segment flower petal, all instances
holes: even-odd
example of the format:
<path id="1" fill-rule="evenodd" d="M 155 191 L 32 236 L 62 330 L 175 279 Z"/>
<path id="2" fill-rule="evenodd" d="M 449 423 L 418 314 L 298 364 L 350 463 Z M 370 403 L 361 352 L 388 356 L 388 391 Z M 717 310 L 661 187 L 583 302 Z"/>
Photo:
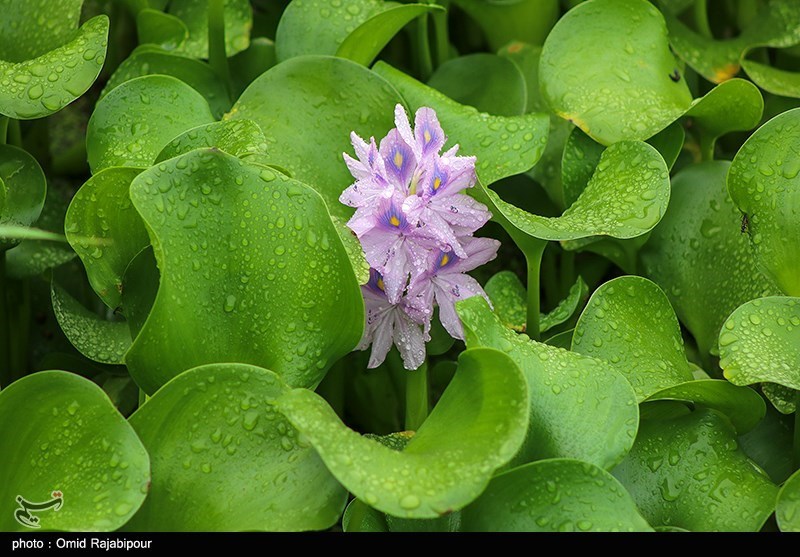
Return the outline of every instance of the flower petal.
<path id="1" fill-rule="evenodd" d="M 387 180 L 402 194 L 407 195 L 408 191 L 408 187 L 412 176 L 417 167 L 417 159 L 412 149 L 403 139 L 397 129 L 392 129 L 383 140 L 381 140 L 379 151 L 383 161 Z"/>
<path id="2" fill-rule="evenodd" d="M 414 132 L 416 141 L 420 148 L 421 152 L 421 158 L 425 158 L 434 154 L 438 154 L 441 149 L 444 145 L 447 139 L 441 126 L 434 110 L 428 107 L 421 107 L 416 111 Z"/>
<path id="3" fill-rule="evenodd" d="M 394 330 L 394 341 L 399 351 L 406 369 L 410 370 L 414 370 L 420 367 L 423 363 L 425 359 L 425 346 L 423 330 L 421 326 L 410 319 L 402 312 L 395 313 Z"/>

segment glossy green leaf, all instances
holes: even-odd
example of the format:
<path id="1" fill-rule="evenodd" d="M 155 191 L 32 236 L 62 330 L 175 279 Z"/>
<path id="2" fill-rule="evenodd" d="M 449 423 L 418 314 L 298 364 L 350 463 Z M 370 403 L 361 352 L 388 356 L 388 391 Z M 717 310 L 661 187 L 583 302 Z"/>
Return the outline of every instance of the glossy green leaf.
<path id="1" fill-rule="evenodd" d="M 194 58 L 208 58 L 208 8 L 209 0 L 170 0 L 168 6 L 167 13 L 180 19 L 186 25 L 189 34 L 187 40 L 177 49 L 181 52 Z M 227 56 L 232 56 L 246 49 L 249 45 L 250 33 L 253 21 L 253 12 L 249 0 L 225 0 L 224 12 L 225 28 L 225 43 Z"/>
<path id="2" fill-rule="evenodd" d="M 462 529 L 466 531 L 520 532 L 653 531 L 638 511 L 634 502 L 622 485 L 608 472 L 589 463 L 566 459 L 551 459 L 538 461 L 503 473 L 495 477 L 481 496 L 461 512 Z"/>
<path id="3" fill-rule="evenodd" d="M 0 5 L 3 15 L 0 25 L 0 60 L 12 62 L 20 62 L 37 57 L 63 45 L 72 39 L 79 24 L 83 0 L 62 0 L 55 3 L 50 0 L 4 0 Z"/>
<path id="4" fill-rule="evenodd" d="M 758 299 L 745 303 L 734 311 L 725 323 L 719 336 L 720 356 L 720 365 L 727 379 L 738 385 L 747 385 L 757 382 L 768 382 L 775 383 L 800 391 L 800 313 L 800 298 L 774 296 Z"/>
<path id="5" fill-rule="evenodd" d="M 337 521 L 344 507 L 346 493 L 316 454 L 276 409 L 276 400 L 287 390 L 276 374 L 263 369 L 243 364 L 211 364 L 184 372 L 168 383 L 131 416 L 130 421 L 152 458 L 152 485 L 146 502 L 127 526 L 128 530 L 169 531 L 317 530 L 328 528 Z"/>
<path id="6" fill-rule="evenodd" d="M 607 361 L 631 383 L 640 402 L 660 390 L 692 379 L 692 373 L 685 354 L 679 324 L 664 292 L 655 284 L 645 278 L 634 276 L 624 276 L 606 282 L 594 292 L 576 326 L 571 349 L 579 353 Z"/>
<path id="7" fill-rule="evenodd" d="M 671 170 L 678 158 L 684 146 L 685 138 L 685 132 L 683 127 L 680 122 L 674 122 L 663 130 L 647 140 L 649 144 L 656 148 L 665 160 L 667 167 Z"/>
<path id="8" fill-rule="evenodd" d="M 791 476 L 786 482 L 779 491 L 777 500 L 776 517 L 779 527 L 782 532 L 800 532 L 800 471 Z"/>
<path id="9" fill-rule="evenodd" d="M 434 109 L 449 140 L 445 148 L 459 143 L 461 154 L 477 156 L 476 169 L 479 179 L 488 185 L 500 179 L 527 171 L 536 164 L 543 152 L 547 139 L 549 119 L 545 114 L 537 113 L 506 117 L 482 113 L 471 107 L 462 105 L 383 62 L 379 62 L 373 67 L 374 72 L 382 76 L 398 90 L 413 111 L 425 105 Z"/>
<path id="10" fill-rule="evenodd" d="M 761 88 L 768 92 L 773 94 L 787 97 L 800 98 L 800 73 L 777 68 L 751 60 L 743 59 L 740 64 L 749 78 Z"/>
<path id="11" fill-rule="evenodd" d="M 794 470 L 792 450 L 793 436 L 791 420 L 783 416 L 776 410 L 768 406 L 765 417 L 754 429 L 739 437 L 738 441 L 743 451 L 767 473 L 775 484 L 781 484 L 791 475 Z"/>
<path id="12" fill-rule="evenodd" d="M 122 296 L 121 301 L 124 315 L 130 330 L 131 338 L 136 338 L 147 320 L 157 295 L 160 281 L 160 276 L 152 247 L 148 246 L 135 256 L 125 270 L 122 280 Z"/>
<path id="13" fill-rule="evenodd" d="M 126 523 L 144 501 L 150 479 L 148 455 L 135 433 L 99 387 L 87 379 L 62 371 L 46 371 L 30 375 L 13 383 L 0 393 L 0 454 L 5 455 L 0 464 L 0 531 L 32 531 L 16 521 L 17 495 L 36 503 L 51 501 L 53 491 L 61 491 L 63 502 L 59 509 L 32 513 L 42 530 L 80 531 L 113 531 Z"/>
<path id="14" fill-rule="evenodd" d="M 331 215 L 331 219 L 333 223 L 350 261 L 358 283 L 362 285 L 367 283 L 369 279 L 370 266 L 367 260 L 360 242 L 355 234 L 346 225 L 346 221 L 335 216 Z"/>
<path id="15" fill-rule="evenodd" d="M 17 240 L 24 239 L 21 233 L 38 219 L 44 205 L 47 189 L 47 185 L 44 173 L 35 158 L 25 151 L 16 147 L 4 144 L 0 148 L 0 225 L 4 228 L 10 227 L 23 229 L 13 234 L 10 228 L 4 234 L 0 228 L 0 238 L 5 238 L 0 241 L 0 252 L 17 244 Z"/>
<path id="16" fill-rule="evenodd" d="M 88 160 L 93 173 L 112 166 L 149 167 L 163 148 L 175 137 L 192 128 L 213 122 L 214 118 L 205 99 L 187 84 L 173 77 L 161 75 L 149 75 L 129 80 L 117 87 L 97 103 L 87 128 L 87 146 Z"/>
<path id="17" fill-rule="evenodd" d="M 627 141 L 614 144 L 603 152 L 599 163 L 586 188 L 577 200 L 559 217 L 545 217 L 529 213 L 504 201 L 493 191 L 478 183 L 474 196 L 488 205 L 494 217 L 507 231 L 516 229 L 531 237 L 546 240 L 571 240 L 603 235 L 619 238 L 633 238 L 648 232 L 659 222 L 665 211 L 669 200 L 669 184 L 668 173 L 663 159 L 654 148 L 644 143 Z"/>
<path id="18" fill-rule="evenodd" d="M 505 326 L 519 332 L 525 332 L 526 327 L 527 297 L 525 287 L 514 272 L 508 271 L 501 271 L 489 279 L 484 288 L 492 303 L 494 311 Z M 540 332 L 545 332 L 556 326 L 565 322 L 574 315 L 582 301 L 588 292 L 588 287 L 579 276 L 576 283 L 571 287 L 567 296 L 551 311 L 540 316 L 539 327 Z"/>
<path id="19" fill-rule="evenodd" d="M 766 382 L 761 385 L 763 393 L 766 397 L 778 411 L 784 414 L 792 414 L 797 411 L 798 394 L 797 390 L 775 383 Z"/>
<path id="20" fill-rule="evenodd" d="M 764 417 L 766 410 L 766 406 L 763 399 L 753 389 L 736 386 L 724 380 L 706 379 L 689 381 L 659 390 L 647 397 L 646 401 L 669 400 L 680 401 L 704 407 L 712 408 L 719 411 L 727 416 L 738 433 L 743 434 L 753 429 Z"/>
<path id="21" fill-rule="evenodd" d="M 82 354 L 91 360 L 101 363 L 110 364 L 123 364 L 125 354 L 132 344 L 131 335 L 128 325 L 121 321 L 109 321 L 85 308 L 67 292 L 53 281 L 51 291 L 53 310 L 61 329 L 76 349 Z"/>
<path id="22" fill-rule="evenodd" d="M 321 397 L 306 389 L 295 389 L 278 400 L 278 408 L 312 444 L 336 478 L 357 497 L 372 507 L 392 515 L 411 518 L 433 518 L 463 507 L 477 497 L 485 488 L 495 470 L 509 461 L 522 443 L 527 425 L 528 397 L 522 374 L 512 360 L 496 350 L 477 349 L 464 351 L 459 358 L 459 370 L 430 415 L 402 452 L 395 451 L 378 442 L 361 436 L 345 426 Z"/>
<path id="23" fill-rule="evenodd" d="M 669 48 L 666 25 L 660 12 L 646 0 L 596 0 L 581 4 L 562 17 L 548 36 L 542 51 L 539 74 L 544 96 L 556 114 L 572 122 L 599 143 L 609 145 L 624 140 L 643 140 L 662 130 L 679 117 L 689 108 L 692 98 L 683 76 L 677 71 L 677 63 Z"/>
<path id="24" fill-rule="evenodd" d="M 452 59 L 439 66 L 428 81 L 428 85 L 441 92 L 461 104 L 471 106 L 482 112 L 505 116 L 521 115 L 526 112 L 528 95 L 526 82 L 521 72 L 515 64 L 507 58 L 487 53 L 478 53 Z"/>
<path id="25" fill-rule="evenodd" d="M 485 33 L 490 49 L 495 51 L 506 45 L 512 40 L 516 40 L 538 45 L 542 43 L 558 17 L 559 11 L 559 2 L 555 0 L 522 0 L 516 1 L 454 0 L 453 3 L 470 15 Z"/>
<path id="26" fill-rule="evenodd" d="M 382 513 L 368 506 L 358 499 L 354 499 L 347 505 L 342 518 L 342 528 L 344 532 L 389 532 L 386 522 L 386 516 Z M 360 507 L 358 513 L 363 513 L 357 526 L 350 520 L 354 511 Z"/>
<path id="27" fill-rule="evenodd" d="M 146 75 L 159 74 L 172 76 L 184 82 L 202 95 L 208 103 L 213 115 L 217 118 L 221 117 L 231 106 L 231 100 L 223 82 L 209 65 L 198 60 L 171 53 L 149 46 L 139 46 L 129 57 L 124 60 L 114 72 L 102 92 L 101 99 L 115 88 L 123 83 L 132 79 Z"/>
<path id="28" fill-rule="evenodd" d="M 118 167 L 101 170 L 87 181 L 74 196 L 67 211 L 65 225 L 67 239 L 85 266 L 89 283 L 101 299 L 111 308 L 117 308 L 120 304 L 123 275 L 130 261 L 150 243 L 147 233 L 140 217 L 133 207 L 129 195 L 129 188 L 132 181 L 142 170 Z"/>
<path id="29" fill-rule="evenodd" d="M 277 63 L 274 42 L 266 37 L 256 37 L 251 40 L 250 46 L 244 51 L 229 59 L 229 63 L 234 94 L 237 98 L 254 80 Z"/>
<path id="30" fill-rule="evenodd" d="M 524 373 L 530 395 L 530 425 L 525 443 L 513 462 L 521 464 L 544 458 L 564 457 L 580 459 L 607 469 L 618 463 L 633 444 L 638 424 L 638 411 L 635 395 L 629 383 L 607 363 L 548 345 L 536 342 L 505 327 L 481 296 L 459 302 L 457 310 L 465 329 L 466 343 L 469 348 L 483 346 L 505 351 Z"/>
<path id="31" fill-rule="evenodd" d="M 748 217 L 748 230 L 755 253 L 762 268 L 788 296 L 800 296 L 800 192 L 800 162 L 795 151 L 800 143 L 800 109 L 793 109 L 777 116 L 759 128 L 744 144 L 734 158 L 728 174 L 728 189 L 735 205 Z"/>
<path id="32" fill-rule="evenodd" d="M 692 30 L 674 15 L 665 14 L 670 36 L 670 44 L 677 54 L 690 66 L 705 78 L 715 83 L 719 83 L 731 78 L 738 73 L 741 60 L 748 50 L 761 46 L 786 47 L 800 42 L 800 6 L 793 0 L 772 0 L 763 4 L 757 15 L 747 22 L 746 26 L 738 36 L 730 39 L 718 40 L 704 36 Z"/>
<path id="33" fill-rule="evenodd" d="M 642 421 L 636 443 L 626 458 L 613 472 L 630 493 L 644 517 L 653 526 L 675 526 L 692 531 L 758 531 L 773 511 L 777 489 L 764 473 L 739 449 L 733 428 L 725 417 L 713 410 L 705 409 L 674 419 Z"/>
<path id="34" fill-rule="evenodd" d="M 575 127 L 571 131 L 566 139 L 561 160 L 561 177 L 564 201 L 567 207 L 571 205 L 580 197 L 581 193 L 585 190 L 595 171 L 605 150 L 604 146 L 596 142 L 579 128 Z"/>
<path id="35" fill-rule="evenodd" d="M 108 16 L 102 15 L 93 18 L 85 23 L 69 42 L 33 58 L 17 62 L 0 59 L 0 80 L 3 84 L 0 94 L 0 114 L 13 118 L 26 120 L 44 117 L 60 110 L 84 94 L 98 77 L 105 59 L 109 26 Z"/>
<path id="36" fill-rule="evenodd" d="M 185 369 L 212 362 L 233 361 L 264 366 L 280 374 L 292 386 L 315 387 L 331 364 L 354 348 L 361 336 L 364 316 L 361 293 L 348 259 L 322 200 L 311 188 L 265 168 L 255 168 L 219 150 L 197 150 L 165 162 L 140 174 L 130 186 L 130 197 L 149 231 L 162 281 L 151 313 L 126 358 L 130 373 L 148 394 Z M 185 348 L 176 352 L 176 344 Z"/>
<path id="37" fill-rule="evenodd" d="M 40 229 L 15 225 L 0 225 L 0 239 L 9 240 L 13 242 L 28 240 L 48 241 L 61 242 L 67 242 L 63 235 Z"/>
<path id="38" fill-rule="evenodd" d="M 185 44 L 189 35 L 189 30 L 181 19 L 156 9 L 143 9 L 136 15 L 136 22 L 139 45 L 157 45 L 169 51 L 177 50 Z"/>
<path id="39" fill-rule="evenodd" d="M 677 173 L 672 180 L 672 196 L 666 215 L 652 233 L 648 242 L 641 252 L 641 259 L 646 275 L 663 288 L 681 321 L 695 337 L 702 352 L 718 354 L 717 340 L 723 323 L 734 309 L 750 299 L 779 293 L 759 271 L 746 236 L 741 230 L 741 214 L 730 199 L 725 182 L 730 163 L 722 160 L 693 165 Z"/>
<path id="40" fill-rule="evenodd" d="M 225 119 L 251 119 L 259 125 L 267 138 L 267 148 L 272 162 L 290 171 L 293 177 L 311 185 L 323 196 L 332 214 L 347 220 L 353 211 L 338 201 L 340 193 L 354 181 L 342 159 L 342 152 L 352 153 L 349 134 L 354 131 L 363 137 L 383 137 L 393 125 L 393 108 L 401 99 L 386 81 L 360 65 L 340 58 L 313 56 L 305 56 L 291 59 L 274 67 L 255 80 L 241 96 Z M 313 133 L 298 133 L 298 130 L 313 130 Z"/>
<path id="41" fill-rule="evenodd" d="M 254 121 L 241 119 L 217 122 L 191 129 L 178 136 L 161 151 L 156 159 L 156 164 L 199 148 L 216 148 L 229 154 L 246 160 L 248 156 L 265 154 L 267 149 L 265 136 L 258 125 Z"/>

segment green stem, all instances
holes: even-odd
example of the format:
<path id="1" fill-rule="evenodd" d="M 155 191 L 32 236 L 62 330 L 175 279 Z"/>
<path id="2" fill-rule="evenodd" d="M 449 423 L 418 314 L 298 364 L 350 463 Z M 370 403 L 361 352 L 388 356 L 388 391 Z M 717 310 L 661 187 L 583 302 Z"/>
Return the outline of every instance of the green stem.
<path id="1" fill-rule="evenodd" d="M 11 381 L 12 373 L 11 366 L 9 316 L 8 297 L 8 282 L 6 276 L 6 250 L 0 251 L 0 386 L 7 386 Z"/>
<path id="2" fill-rule="evenodd" d="M 694 7 L 694 19 L 698 32 L 707 38 L 713 38 L 708 19 L 707 2 L 706 0 L 695 0 Z"/>
<path id="3" fill-rule="evenodd" d="M 429 410 L 428 377 L 427 360 L 416 370 L 407 372 L 406 379 L 406 398 L 405 429 L 409 431 L 417 431 L 427 417 Z"/>
<path id="4" fill-rule="evenodd" d="M 561 286 L 562 288 L 560 300 L 566 297 L 571 287 L 574 283 L 576 278 L 575 273 L 575 252 L 569 251 L 563 251 L 561 259 Z"/>
<path id="5" fill-rule="evenodd" d="M 449 0 L 439 0 L 438 3 L 448 11 L 435 11 L 432 15 L 436 40 L 435 45 L 435 62 L 437 67 L 446 62 L 450 56 L 450 49 L 447 17 L 449 9 Z"/>
<path id="6" fill-rule="evenodd" d="M 419 17 L 417 21 L 417 58 L 419 66 L 420 77 L 422 81 L 427 81 L 433 73 L 433 65 L 429 43 L 428 26 L 428 14 L 426 13 Z"/>
<path id="7" fill-rule="evenodd" d="M 526 333 L 531 339 L 540 340 L 540 330 L 539 326 L 540 312 L 540 273 L 542 256 L 547 243 L 544 241 L 530 238 L 525 241 L 523 245 L 518 244 L 522 250 L 525 256 L 527 265 L 527 310 Z"/>
<path id="8" fill-rule="evenodd" d="M 8 137 L 7 139 L 9 144 L 22 148 L 22 138 L 21 133 L 20 124 L 19 120 L 9 118 L 8 129 Z"/>
<path id="9" fill-rule="evenodd" d="M 796 402 L 797 408 L 795 412 L 795 418 L 793 440 L 793 458 L 794 470 L 800 469 L 800 391 L 796 395 Z"/>
<path id="10" fill-rule="evenodd" d="M 555 251 L 552 249 L 545 249 L 542 260 L 541 271 L 541 283 L 544 296 L 551 306 L 555 306 L 561 299 L 561 287 L 557 273 L 558 267 L 556 261 Z"/>
<path id="11" fill-rule="evenodd" d="M 705 162 L 714 160 L 715 143 L 715 139 L 709 139 L 705 133 L 704 135 L 701 131 L 701 135 L 698 142 L 699 142 L 700 149 L 701 161 Z"/>
<path id="12" fill-rule="evenodd" d="M 209 63 L 223 81 L 230 95 L 231 89 L 231 81 L 225 42 L 225 0 L 209 0 L 208 7 L 208 35 Z"/>
<path id="13" fill-rule="evenodd" d="M 0 144 L 5 144 L 7 141 L 7 136 L 8 126 L 10 118 L 5 116 L 0 116 Z"/>

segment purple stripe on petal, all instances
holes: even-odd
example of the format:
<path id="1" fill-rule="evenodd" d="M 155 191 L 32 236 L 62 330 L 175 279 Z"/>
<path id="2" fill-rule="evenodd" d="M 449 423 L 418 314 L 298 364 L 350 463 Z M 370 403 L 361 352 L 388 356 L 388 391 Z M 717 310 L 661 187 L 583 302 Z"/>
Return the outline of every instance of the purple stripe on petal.
<path id="1" fill-rule="evenodd" d="M 416 140 L 421 149 L 422 155 L 424 157 L 439 153 L 446 140 L 444 133 L 434 110 L 427 107 L 423 107 L 417 110 L 415 117 L 415 127 L 414 131 Z"/>
<path id="2" fill-rule="evenodd" d="M 397 130 L 393 129 L 389 133 L 381 142 L 379 150 L 384 164 L 386 175 L 388 180 L 403 193 L 407 194 L 409 184 L 413 174 L 417 167 L 417 160 L 411 148 L 402 138 Z"/>

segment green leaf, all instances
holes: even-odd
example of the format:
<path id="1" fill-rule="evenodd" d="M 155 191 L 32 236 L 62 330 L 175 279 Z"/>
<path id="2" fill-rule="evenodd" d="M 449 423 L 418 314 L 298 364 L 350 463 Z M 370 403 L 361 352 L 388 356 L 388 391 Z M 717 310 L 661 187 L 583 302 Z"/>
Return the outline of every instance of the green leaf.
<path id="1" fill-rule="evenodd" d="M 789 71 L 777 68 L 751 60 L 743 59 L 740 64 L 749 78 L 761 88 L 770 93 L 786 97 L 800 98 L 800 72 Z"/>
<path id="2" fill-rule="evenodd" d="M 454 0 L 454 4 L 465 11 L 481 28 L 485 34 L 491 50 L 495 51 L 506 45 L 513 40 L 521 41 L 539 45 L 543 42 L 559 15 L 559 2 L 555 0 L 522 0 L 516 1 Z"/>
<path id="3" fill-rule="evenodd" d="M 395 451 L 374 440 L 363 437 L 346 427 L 322 398 L 306 389 L 294 389 L 278 400 L 278 408 L 311 443 L 336 478 L 357 497 L 372 507 L 386 513 L 407 518 L 434 518 L 463 507 L 477 497 L 486 487 L 494 471 L 512 458 L 522 442 L 527 424 L 528 402 L 523 377 L 516 365 L 502 353 L 487 348 L 464 351 L 459 358 L 459 370 L 430 415 L 402 452 Z"/>
<path id="4" fill-rule="evenodd" d="M 602 156 L 605 150 L 604 146 L 596 142 L 579 128 L 574 126 L 566 139 L 561 162 L 561 179 L 563 186 L 563 194 L 565 205 L 568 207 L 574 203 L 586 188 L 596 170 Z"/>
<path id="5" fill-rule="evenodd" d="M 800 203 L 800 161 L 795 152 L 800 142 L 800 109 L 793 109 L 776 116 L 757 130 L 744 144 L 734 158 L 728 173 L 728 188 L 733 202 L 747 217 L 751 243 L 762 268 L 788 296 L 800 296 L 800 253 L 797 248 L 800 243 L 800 221 L 797 208 Z"/>
<path id="6" fill-rule="evenodd" d="M 125 359 L 130 372 L 142 389 L 150 393 L 183 370 L 210 362 L 231 361 L 264 366 L 277 372 L 292 386 L 314 387 L 332 363 L 355 347 L 361 337 L 364 317 L 362 296 L 345 251 L 321 198 L 307 186 L 265 168 L 256 168 L 218 150 L 196 150 L 145 171 L 132 182 L 129 193 L 149 232 L 162 278 L 152 312 Z"/>
<path id="7" fill-rule="evenodd" d="M 256 367 L 242 364 L 213 364 L 185 371 L 165 385 L 129 419 L 150 454 L 152 463 L 152 484 L 147 500 L 125 529 L 151 531 L 233 531 L 256 530 L 280 531 L 315 530 L 328 528 L 337 521 L 344 507 L 346 493 L 315 453 L 276 408 L 277 399 L 287 390 L 275 373 Z"/>
<path id="8" fill-rule="evenodd" d="M 127 81 L 114 89 L 98 102 L 88 124 L 87 135 L 87 151 L 89 163 L 93 173 L 112 166 L 149 167 L 159 153 L 172 139 L 191 128 L 213 122 L 214 118 L 205 99 L 187 84 L 173 77 L 162 75 L 148 75 Z"/>
<path id="9" fill-rule="evenodd" d="M 54 313 L 61 329 L 76 349 L 82 354 L 91 360 L 107 364 L 122 364 L 126 353 L 131 345 L 131 333 L 126 322 L 118 321 L 107 321 L 84 307 L 60 286 L 53 282 L 51 288 L 51 294 Z"/>
<path id="10" fill-rule="evenodd" d="M 94 290 L 109 307 L 116 308 L 120 305 L 123 276 L 128 265 L 137 254 L 150 243 L 147 233 L 140 217 L 133 207 L 129 195 L 129 188 L 132 181 L 141 171 L 140 169 L 116 167 L 102 170 L 89 179 L 78 191 L 72 199 L 65 218 L 65 228 L 67 239 L 83 263 L 90 284 Z"/>
<path id="11" fill-rule="evenodd" d="M 170 51 L 177 50 L 185 44 L 189 35 L 188 27 L 179 18 L 155 9 L 142 9 L 136 16 L 136 23 L 139 45 L 156 45 Z"/>
<path id="12" fill-rule="evenodd" d="M 186 25 L 189 34 L 186 42 L 178 47 L 178 51 L 194 58 L 208 58 L 208 8 L 209 0 L 170 0 L 167 13 L 180 19 Z M 225 0 L 224 14 L 226 54 L 230 57 L 244 50 L 249 46 L 250 34 L 253 22 L 253 11 L 249 0 Z"/>
<path id="13" fill-rule="evenodd" d="M 665 13 L 672 48 L 689 66 L 707 79 L 718 84 L 738 74 L 741 60 L 749 50 L 760 46 L 779 47 L 787 47 L 800 42 L 800 6 L 793 0 L 772 0 L 767 3 L 762 3 L 758 14 L 750 20 L 738 36 L 732 39 L 718 40 L 704 36 L 690 29 L 674 15 Z"/>
<path id="14" fill-rule="evenodd" d="M 672 179 L 672 195 L 666 215 L 652 233 L 648 242 L 641 252 L 641 259 L 646 275 L 663 288 L 681 321 L 694 336 L 703 354 L 718 354 L 717 340 L 723 323 L 735 308 L 749 300 L 778 292 L 758 270 L 746 235 L 741 232 L 741 214 L 730 199 L 725 182 L 730 163 L 726 161 L 714 161 L 693 165 L 678 172 Z"/>
<path id="15" fill-rule="evenodd" d="M 386 516 L 382 513 L 373 509 L 358 499 L 353 499 L 347 506 L 344 512 L 342 520 L 342 528 L 344 532 L 389 532 L 386 522 Z M 355 525 L 351 523 L 351 517 L 358 507 L 360 512 L 364 513 L 357 527 L 357 531 Z"/>
<path id="16" fill-rule="evenodd" d="M 43 530 L 79 531 L 113 531 L 125 524 L 143 502 L 150 480 L 148 455 L 135 433 L 99 387 L 87 379 L 62 371 L 45 371 L 30 375 L 13 383 L 0 393 L 0 454 L 6 455 L 0 465 L 0 531 L 31 531 L 14 520 L 18 495 L 33 503 L 50 501 L 52 491 L 61 491 L 63 503 L 57 511 L 49 510 L 34 514 Z"/>
<path id="17" fill-rule="evenodd" d="M 800 313 L 800 298 L 773 296 L 750 301 L 737 308 L 726 321 L 719 336 L 720 364 L 726 378 L 736 385 L 747 385 L 758 382 L 776 383 L 800 391 Z"/>
<path id="18" fill-rule="evenodd" d="M 29 238 L 36 239 L 37 234 L 26 229 L 38 219 L 44 205 L 47 188 L 45 176 L 37 161 L 27 151 L 3 143 L 0 147 L 0 252 L 16 245 L 18 240 Z M 44 235 L 38 239 L 52 239 Z"/>
<path id="19" fill-rule="evenodd" d="M 448 138 L 446 148 L 459 143 L 461 154 L 477 156 L 476 169 L 479 179 L 487 185 L 503 178 L 524 172 L 533 167 L 542 155 L 547 139 L 549 119 L 545 114 L 537 113 L 506 117 L 482 113 L 471 107 L 462 105 L 383 62 L 378 61 L 372 70 L 387 80 L 398 90 L 413 111 L 425 105 L 434 109 Z"/>
<path id="20" fill-rule="evenodd" d="M 793 438 L 792 427 L 787 419 L 771 407 L 767 407 L 765 418 L 752 430 L 738 438 L 742 450 L 755 462 L 768 473 L 773 482 L 777 484 L 783 483 L 794 471 L 792 450 Z"/>
<path id="21" fill-rule="evenodd" d="M 505 351 L 524 373 L 530 395 L 530 425 L 525 443 L 513 462 L 519 464 L 546 458 L 563 457 L 580 459 L 607 469 L 618 463 L 633 444 L 638 422 L 638 409 L 634 392 L 628 382 L 605 362 L 533 341 L 506 328 L 492 312 L 483 297 L 473 297 L 458 303 L 457 310 L 465 329 L 467 348 L 483 346 Z"/>
<path id="22" fill-rule="evenodd" d="M 778 411 L 784 414 L 792 414 L 797 411 L 798 394 L 797 390 L 775 383 L 761 383 L 762 391 L 766 397 Z"/>
<path id="23" fill-rule="evenodd" d="M 101 94 L 101 99 L 118 86 L 132 79 L 146 75 L 159 74 L 172 76 L 184 82 L 202 95 L 206 100 L 215 118 L 221 117 L 231 106 L 231 100 L 223 82 L 209 65 L 198 60 L 171 53 L 149 46 L 140 46 L 126 59 L 119 65 L 112 75 Z"/>
<path id="24" fill-rule="evenodd" d="M 796 472 L 786 482 L 779 491 L 777 500 L 776 517 L 779 527 L 782 532 L 800 532 L 800 472 Z"/>
<path id="25" fill-rule="evenodd" d="M 646 402 L 662 400 L 680 401 L 703 407 L 712 408 L 726 415 L 740 435 L 752 430 L 765 416 L 766 406 L 763 399 L 753 389 L 735 386 L 727 381 L 711 379 L 701 379 L 689 381 L 662 389 L 648 396 Z"/>
<path id="26" fill-rule="evenodd" d="M 493 191 L 478 182 L 474 196 L 489 206 L 495 220 L 511 233 L 516 229 L 528 236 L 545 240 L 571 240 L 603 235 L 619 238 L 633 238 L 648 232 L 657 224 L 665 212 L 669 199 L 669 181 L 667 169 L 663 159 L 654 148 L 644 143 L 627 141 L 614 144 L 603 152 L 599 163 L 586 188 L 575 202 L 559 217 L 546 217 L 532 214 L 504 201 Z"/>
<path id="27" fill-rule="evenodd" d="M 538 461 L 503 473 L 495 477 L 481 496 L 461 512 L 462 529 L 466 531 L 519 532 L 653 531 L 639 513 L 631 497 L 620 483 L 606 471 L 591 464 L 571 459 L 552 459 Z"/>
<path id="28" fill-rule="evenodd" d="M 684 78 L 677 73 L 677 63 L 669 48 L 666 25 L 660 12 L 645 0 L 597 0 L 580 4 L 561 18 L 548 36 L 542 51 L 539 74 L 544 97 L 557 115 L 572 122 L 598 142 L 607 146 L 623 140 L 644 140 L 665 128 L 689 108 L 692 98 Z"/>
<path id="29" fill-rule="evenodd" d="M 258 124 L 250 120 L 243 119 L 212 123 L 189 130 L 177 137 L 160 152 L 155 160 L 156 164 L 199 148 L 216 148 L 229 154 L 246 160 L 249 156 L 266 154 L 266 139 Z"/>
<path id="30" fill-rule="evenodd" d="M 248 86 L 225 119 L 251 119 L 259 125 L 267 138 L 269 156 L 272 162 L 289 170 L 294 178 L 312 185 L 323 197 L 332 215 L 347 220 L 353 211 L 339 202 L 340 193 L 354 181 L 342 159 L 342 152 L 352 152 L 350 133 L 354 131 L 363 137 L 383 137 L 393 125 L 393 108 L 401 99 L 386 81 L 360 65 L 340 58 L 313 56 L 305 56 L 291 59 L 272 68 Z M 313 133 L 298 133 L 298 130 L 313 130 Z"/>
<path id="31" fill-rule="evenodd" d="M 26 240 L 50 241 L 57 242 L 67 242 L 63 235 L 39 229 L 14 225 L 0 225 L 0 239 L 6 239 L 14 241 L 19 240 L 21 241 Z"/>
<path id="32" fill-rule="evenodd" d="M 258 77 L 276 64 L 275 46 L 273 41 L 265 37 L 257 37 L 252 39 L 249 47 L 229 60 L 234 96 L 237 97 Z"/>
<path id="33" fill-rule="evenodd" d="M 628 490 L 645 518 L 653 526 L 675 526 L 692 531 L 758 531 L 773 511 L 777 489 L 767 477 L 738 447 L 733 427 L 725 417 L 713 410 L 705 409 L 677 418 L 657 421 L 643 420 L 633 449 L 613 473 Z"/>
<path id="34" fill-rule="evenodd" d="M 22 120 L 40 118 L 55 113 L 84 94 L 95 81 L 101 70 L 105 59 L 109 26 L 108 16 L 100 15 L 86 22 L 69 42 L 33 58 L 17 62 L 0 59 L 0 80 L 4 84 L 0 94 L 0 114 Z"/>
<path id="35" fill-rule="evenodd" d="M 79 24 L 83 0 L 62 0 L 55 3 L 50 0 L 4 0 L 3 5 L 3 17 L 0 23 L 0 60 L 19 62 L 38 57 L 63 45 L 73 39 Z"/>
<path id="36" fill-rule="evenodd" d="M 634 276 L 623 276 L 604 283 L 592 295 L 576 326 L 571 349 L 579 353 L 607 361 L 631 383 L 640 402 L 660 390 L 692 379 L 692 373 L 685 354 L 679 324 L 664 292 L 655 284 L 645 278 Z"/>
<path id="37" fill-rule="evenodd" d="M 428 81 L 428 85 L 441 92 L 457 102 L 474 107 L 479 111 L 497 115 L 508 116 L 522 115 L 526 112 L 528 91 L 526 83 L 520 69 L 508 58 L 486 53 L 478 53 L 452 59 L 439 66 Z"/>

